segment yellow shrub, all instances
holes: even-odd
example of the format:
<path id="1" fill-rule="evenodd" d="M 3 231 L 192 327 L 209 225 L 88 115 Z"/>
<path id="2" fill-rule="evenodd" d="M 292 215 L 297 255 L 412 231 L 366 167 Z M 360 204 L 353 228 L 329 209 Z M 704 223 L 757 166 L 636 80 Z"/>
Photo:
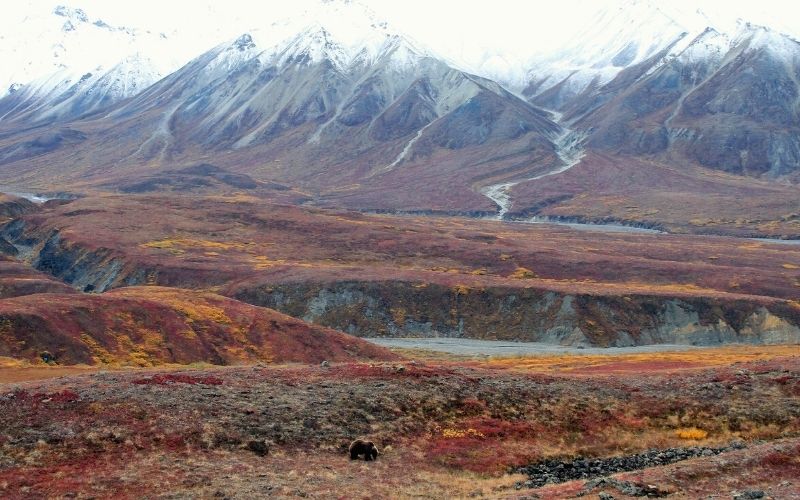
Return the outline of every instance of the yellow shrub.
<path id="1" fill-rule="evenodd" d="M 447 439 L 452 439 L 470 437 L 476 437 L 480 438 L 484 437 L 484 434 L 477 430 L 472 428 L 464 429 L 458 429 L 446 428 L 442 430 L 442 436 Z"/>
<path id="2" fill-rule="evenodd" d="M 508 277 L 516 279 L 529 279 L 537 277 L 534 272 L 526 268 L 522 267 L 519 267 Z"/>
<path id="3" fill-rule="evenodd" d="M 99 342 L 89 335 L 85 333 L 80 335 L 81 341 L 88 346 L 96 363 L 99 364 L 111 364 L 117 361 L 114 355 L 104 348 Z"/>
<path id="4" fill-rule="evenodd" d="M 404 325 L 406 318 L 406 310 L 403 308 L 391 308 L 390 310 L 391 316 L 392 314 L 393 322 L 397 325 Z"/>
<path id="5" fill-rule="evenodd" d="M 698 440 L 705 439 L 708 435 L 707 431 L 693 427 L 689 428 L 681 428 L 676 430 L 676 434 L 679 438 L 683 439 L 692 440 Z"/>

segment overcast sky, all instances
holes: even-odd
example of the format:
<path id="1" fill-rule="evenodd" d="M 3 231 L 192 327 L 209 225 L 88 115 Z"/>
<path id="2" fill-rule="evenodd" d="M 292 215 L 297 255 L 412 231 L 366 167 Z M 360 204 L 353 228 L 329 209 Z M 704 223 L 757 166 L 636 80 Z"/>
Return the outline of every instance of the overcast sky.
<path id="1" fill-rule="evenodd" d="M 446 55 L 486 47 L 502 52 L 523 56 L 535 50 L 544 51 L 559 44 L 572 35 L 575 28 L 589 22 L 597 9 L 625 4 L 624 0 L 487 0 L 361 0 L 379 15 L 410 35 Z M 317 0 L 273 0 L 268 2 L 249 0 L 138 0 L 134 1 L 84 0 L 24 0 L 3 3 L 4 15 L 31 9 L 50 9 L 60 3 L 85 9 L 91 18 L 101 18 L 110 24 L 143 27 L 168 33 L 177 31 L 185 36 L 207 38 L 209 46 L 258 26 L 267 26 L 271 21 L 289 16 Z M 800 2 L 789 0 L 661 0 L 651 0 L 666 9 L 689 10 L 701 9 L 720 23 L 731 23 L 737 18 L 775 27 L 796 37 L 800 36 Z"/>
<path id="2" fill-rule="evenodd" d="M 462 26 L 474 36 L 508 38 L 521 33 L 531 35 L 532 28 L 542 31 L 545 36 L 556 35 L 576 20 L 582 20 L 600 6 L 625 4 L 624 0 L 484 0 L 360 0 L 375 11 L 407 29 L 435 37 L 456 35 Z M 179 26 L 184 28 L 203 27 L 213 24 L 243 27 L 257 18 L 270 18 L 283 17 L 316 0 L 274 0 L 267 2 L 258 2 L 251 0 L 138 0 L 131 2 L 100 0 L 73 0 L 69 1 L 41 0 L 45 4 L 65 4 L 83 8 L 98 16 L 124 24 L 133 20 L 136 24 L 156 26 L 163 30 Z M 656 4 L 662 4 L 665 8 L 677 6 L 683 9 L 700 9 L 725 18 L 741 17 L 762 24 L 781 24 L 786 29 L 800 31 L 800 2 L 789 0 L 652 0 Z"/>

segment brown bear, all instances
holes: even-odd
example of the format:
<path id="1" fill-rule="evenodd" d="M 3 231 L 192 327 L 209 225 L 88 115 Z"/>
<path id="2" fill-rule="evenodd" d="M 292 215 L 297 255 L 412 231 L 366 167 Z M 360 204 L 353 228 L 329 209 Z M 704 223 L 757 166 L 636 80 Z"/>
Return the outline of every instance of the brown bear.
<path id="1" fill-rule="evenodd" d="M 378 451 L 373 442 L 357 439 L 352 442 L 349 447 L 350 459 L 353 460 L 357 460 L 360 455 L 364 455 L 364 461 L 370 461 L 376 459 L 378 455 Z"/>

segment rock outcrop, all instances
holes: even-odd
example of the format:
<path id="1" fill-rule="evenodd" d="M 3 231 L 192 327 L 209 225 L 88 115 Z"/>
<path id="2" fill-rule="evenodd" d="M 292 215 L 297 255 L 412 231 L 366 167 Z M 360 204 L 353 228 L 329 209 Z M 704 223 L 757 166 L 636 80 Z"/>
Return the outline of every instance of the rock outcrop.
<path id="1" fill-rule="evenodd" d="M 782 301 L 759 303 L 743 300 L 632 295 L 628 296 L 573 294 L 530 288 L 497 288 L 475 289 L 393 281 L 389 282 L 344 282 L 320 284 L 303 283 L 274 285 L 231 291 L 233 297 L 246 302 L 273 308 L 308 321 L 339 329 L 358 336 L 407 337 L 451 337 L 542 342 L 566 345 L 625 346 L 668 343 L 677 344 L 710 345 L 729 343 L 754 343 L 783 344 L 800 342 L 800 309 Z"/>

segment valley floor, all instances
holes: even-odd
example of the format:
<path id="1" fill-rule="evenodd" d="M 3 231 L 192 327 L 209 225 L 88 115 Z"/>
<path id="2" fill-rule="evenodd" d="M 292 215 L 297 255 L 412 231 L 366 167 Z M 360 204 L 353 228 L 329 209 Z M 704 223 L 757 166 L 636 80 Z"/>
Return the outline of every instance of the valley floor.
<path id="1" fill-rule="evenodd" d="M 616 356 L 543 356 L 479 359 L 432 352 L 413 354 L 398 362 L 334 363 L 329 366 L 269 365 L 98 370 L 85 368 L 69 374 L 52 367 L 52 379 L 14 382 L 7 374 L 36 367 L 6 366 L 0 389 L 0 496 L 7 498 L 95 497 L 164 498 L 342 497 L 405 498 L 563 498 L 605 491 L 621 499 L 648 487 L 674 498 L 721 497 L 760 491 L 770 498 L 792 498 L 800 493 L 800 397 L 800 354 L 795 346 L 748 346 L 663 353 L 639 353 Z M 615 461 L 625 463 L 649 449 L 669 450 L 647 459 L 642 468 L 620 472 L 606 466 L 578 471 L 578 480 L 554 471 L 549 485 L 523 467 L 557 459 L 555 471 L 572 467 L 574 458 L 631 457 Z M 345 450 L 351 439 L 364 436 L 376 441 L 382 452 L 376 462 L 350 461 Z M 697 456 L 672 463 L 668 456 Z M 263 457 L 259 443 L 269 448 Z"/>
<path id="2" fill-rule="evenodd" d="M 539 355 L 543 356 L 560 354 L 579 355 L 599 354 L 608 355 L 620 355 L 636 353 L 656 353 L 666 351 L 677 351 L 698 349 L 700 347 L 689 345 L 658 344 L 628 347 L 602 347 L 564 346 L 545 343 L 502 341 L 450 338 L 367 338 L 372 342 L 384 347 L 403 349 L 417 349 L 468 356 L 526 356 Z"/>

